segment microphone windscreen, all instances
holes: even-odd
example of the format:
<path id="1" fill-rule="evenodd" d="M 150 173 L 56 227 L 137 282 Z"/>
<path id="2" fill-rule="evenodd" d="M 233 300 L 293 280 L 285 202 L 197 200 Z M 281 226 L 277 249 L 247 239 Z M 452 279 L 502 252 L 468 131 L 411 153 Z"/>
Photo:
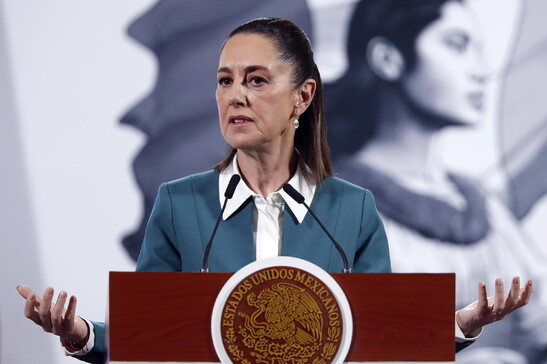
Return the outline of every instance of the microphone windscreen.
<path id="1" fill-rule="evenodd" d="M 238 174 L 234 174 L 231 178 L 224 194 L 225 198 L 230 199 L 232 198 L 236 188 L 240 180 L 240 176 Z"/>
<path id="2" fill-rule="evenodd" d="M 287 183 L 283 186 L 283 190 L 292 198 L 298 203 L 301 204 L 305 201 L 305 199 L 294 187 Z"/>

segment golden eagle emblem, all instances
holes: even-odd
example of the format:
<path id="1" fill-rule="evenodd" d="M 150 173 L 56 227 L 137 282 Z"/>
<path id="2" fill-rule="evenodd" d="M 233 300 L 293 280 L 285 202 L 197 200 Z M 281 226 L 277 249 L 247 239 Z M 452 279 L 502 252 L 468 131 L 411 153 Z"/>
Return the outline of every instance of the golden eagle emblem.
<path id="1" fill-rule="evenodd" d="M 305 362 L 296 359 L 302 359 L 312 356 L 314 352 L 318 350 L 319 344 L 322 340 L 323 322 L 322 313 L 317 304 L 304 289 L 288 283 L 277 283 L 268 288 L 264 289 L 256 296 L 253 292 L 246 297 L 248 305 L 257 309 L 250 315 L 241 312 L 238 314 L 246 320 L 242 329 L 242 333 L 245 338 L 243 342 L 247 347 L 252 346 L 253 349 L 266 352 L 270 355 L 274 352 L 279 352 L 281 358 L 274 363 Z M 268 345 L 264 345 L 268 341 Z"/>
<path id="2" fill-rule="evenodd" d="M 221 325 L 222 339 L 227 357 L 231 362 L 241 364 L 327 364 L 335 360 L 342 338 L 343 321 L 338 301 L 326 284 L 315 276 L 294 267 L 270 267 L 256 272 L 239 281 L 231 291 L 223 304 Z"/>
<path id="3" fill-rule="evenodd" d="M 316 302 L 302 288 L 286 283 L 277 283 L 268 288 L 261 291 L 257 297 L 252 293 L 246 298 L 249 305 L 258 308 L 250 317 L 246 317 L 245 327 L 256 336 L 265 336 L 272 339 L 282 339 L 289 344 L 295 343 L 305 345 L 322 340 L 323 319 L 321 312 Z"/>

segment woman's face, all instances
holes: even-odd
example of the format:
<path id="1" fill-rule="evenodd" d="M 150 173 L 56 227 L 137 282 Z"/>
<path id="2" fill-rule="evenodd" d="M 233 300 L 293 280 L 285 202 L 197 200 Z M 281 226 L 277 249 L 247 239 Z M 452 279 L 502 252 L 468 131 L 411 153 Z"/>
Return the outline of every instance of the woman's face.
<path id="1" fill-rule="evenodd" d="M 406 95 L 419 109 L 444 120 L 453 125 L 465 125 L 477 123 L 483 109 L 485 72 L 482 66 L 482 56 L 480 48 L 479 31 L 468 11 L 462 3 L 450 1 L 441 6 L 441 17 L 427 26 L 419 35 L 416 40 L 416 66 L 402 78 L 402 86 Z"/>
<path id="2" fill-rule="evenodd" d="M 292 72 L 292 67 L 278 58 L 276 48 L 268 38 L 260 35 L 249 33 L 240 33 L 230 38 L 226 43 L 220 55 L 218 72 L 217 76 L 218 82 L 216 97 L 221 131 L 224 138 L 230 146 L 239 150 L 270 151 L 275 151 L 279 148 L 293 148 L 295 130 L 292 125 L 297 97 L 297 92 L 293 87 L 291 80 Z"/>

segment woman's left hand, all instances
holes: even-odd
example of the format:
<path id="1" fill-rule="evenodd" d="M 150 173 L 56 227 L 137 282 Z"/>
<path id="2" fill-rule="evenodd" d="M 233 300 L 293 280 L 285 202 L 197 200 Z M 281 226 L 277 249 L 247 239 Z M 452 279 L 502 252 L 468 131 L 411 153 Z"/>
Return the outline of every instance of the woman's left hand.
<path id="1" fill-rule="evenodd" d="M 524 288 L 520 288 L 520 277 L 514 277 L 508 294 L 504 295 L 504 287 L 503 280 L 498 278 L 495 283 L 495 297 L 487 297 L 486 286 L 483 282 L 479 282 L 478 300 L 470 304 L 456 313 L 456 321 L 465 336 L 476 336 L 482 327 L 491 323 L 502 319 L 515 310 L 525 305 L 529 302 L 533 289 L 532 281 L 528 280 Z"/>

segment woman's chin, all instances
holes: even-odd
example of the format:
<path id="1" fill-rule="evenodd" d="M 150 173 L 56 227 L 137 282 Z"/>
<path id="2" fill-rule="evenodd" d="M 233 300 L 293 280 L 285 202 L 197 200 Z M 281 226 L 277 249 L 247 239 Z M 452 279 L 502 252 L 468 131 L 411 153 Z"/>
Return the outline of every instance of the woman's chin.
<path id="1" fill-rule="evenodd" d="M 441 113 L 436 113 L 436 118 L 439 120 L 443 120 L 444 126 L 469 127 L 473 127 L 479 124 L 484 116 L 482 110 L 470 109 L 464 110 L 460 109 L 459 112 Z M 435 117 L 435 113 L 433 116 Z"/>
<path id="2" fill-rule="evenodd" d="M 232 148 L 243 151 L 250 151 L 259 150 L 260 148 L 260 143 L 255 142 L 247 140 L 240 140 L 234 141 L 232 140 L 227 143 L 232 147 Z"/>
<path id="3" fill-rule="evenodd" d="M 457 115 L 456 117 L 452 118 L 453 122 L 452 124 L 455 126 L 470 127 L 474 127 L 480 124 L 481 120 L 482 116 L 483 117 L 482 113 L 473 112 L 469 112 L 469 113 Z"/>

